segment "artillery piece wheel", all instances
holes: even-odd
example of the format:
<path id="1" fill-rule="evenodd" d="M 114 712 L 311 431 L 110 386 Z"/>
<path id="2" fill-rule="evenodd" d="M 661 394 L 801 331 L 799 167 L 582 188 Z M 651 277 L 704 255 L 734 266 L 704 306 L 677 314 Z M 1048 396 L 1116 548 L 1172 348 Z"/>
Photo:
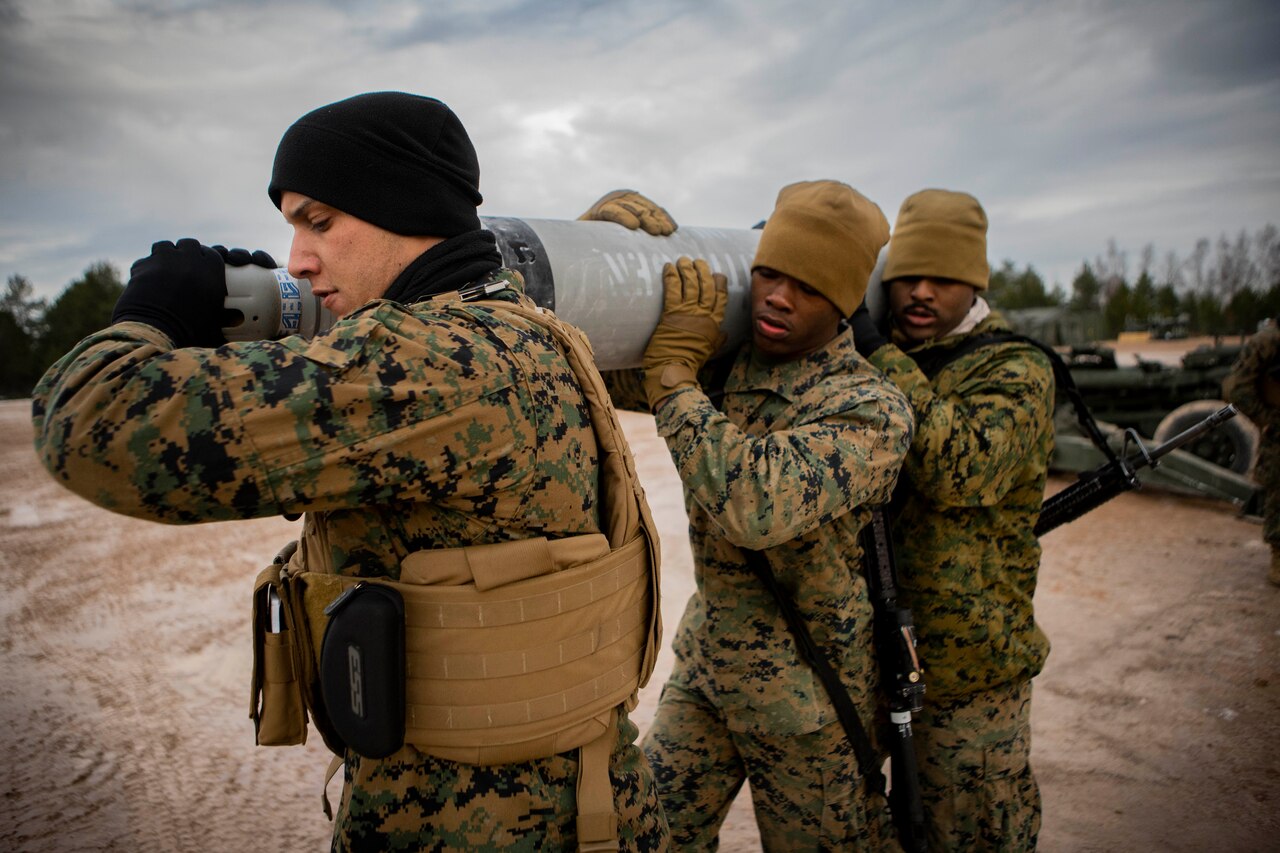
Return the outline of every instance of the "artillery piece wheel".
<path id="1" fill-rule="evenodd" d="M 1249 474 L 1256 459 L 1260 438 L 1258 428 L 1242 414 L 1238 414 L 1181 449 L 1183 449 L 1238 474 Z M 1158 444 L 1177 435 L 1226 405 L 1223 401 L 1206 399 L 1188 402 L 1169 412 L 1160 422 L 1153 437 Z"/>

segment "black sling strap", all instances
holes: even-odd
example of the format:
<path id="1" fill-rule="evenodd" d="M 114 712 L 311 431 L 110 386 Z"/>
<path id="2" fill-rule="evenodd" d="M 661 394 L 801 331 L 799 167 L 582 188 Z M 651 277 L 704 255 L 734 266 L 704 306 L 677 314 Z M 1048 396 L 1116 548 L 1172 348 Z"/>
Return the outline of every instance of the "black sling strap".
<path id="1" fill-rule="evenodd" d="M 802 615 L 791 598 L 779 585 L 763 552 L 749 549 L 741 549 L 753 571 L 774 597 L 795 640 L 800 654 L 821 682 L 833 705 L 837 716 L 854 751 L 860 768 L 870 790 L 884 796 L 886 789 L 886 782 L 874 749 L 850 696 L 825 654 L 813 638 Z"/>

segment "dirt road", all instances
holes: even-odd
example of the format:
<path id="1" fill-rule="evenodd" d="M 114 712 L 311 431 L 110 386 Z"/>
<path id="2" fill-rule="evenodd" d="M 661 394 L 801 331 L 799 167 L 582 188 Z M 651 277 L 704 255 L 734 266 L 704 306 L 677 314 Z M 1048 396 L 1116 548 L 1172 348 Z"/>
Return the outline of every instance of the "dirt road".
<path id="1" fill-rule="evenodd" d="M 32 451 L 27 402 L 0 402 L 0 682 L 0 751 L 9 759 L 0 809 L 0 849 L 20 851 L 114 850 L 165 851 L 328 850 L 329 827 L 319 805 L 327 754 L 318 740 L 297 748 L 255 748 L 248 715 L 250 586 L 257 571 L 298 528 L 281 519 L 174 528 L 113 516 L 62 490 L 39 466 Z M 1227 505 L 1152 492 L 1129 494 L 1047 537 L 1036 610 L 1054 645 L 1047 668 L 1035 682 L 1033 759 L 1045 800 L 1042 850 L 1260 851 L 1280 849 L 1280 590 L 1265 583 L 1268 556 L 1258 528 Z M 664 619 L 669 640 L 693 583 L 679 484 L 650 418 L 624 414 L 624 422 L 664 539 Z M 724 830 L 723 851 L 759 850 L 745 795 Z M 636 719 L 647 726 L 671 656 L 665 650 Z"/>

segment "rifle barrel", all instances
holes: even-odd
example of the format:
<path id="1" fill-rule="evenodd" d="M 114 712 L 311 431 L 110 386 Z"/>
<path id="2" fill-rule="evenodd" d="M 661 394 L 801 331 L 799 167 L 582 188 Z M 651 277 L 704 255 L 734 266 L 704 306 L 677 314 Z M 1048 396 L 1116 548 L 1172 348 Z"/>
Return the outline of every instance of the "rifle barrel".
<path id="1" fill-rule="evenodd" d="M 1148 465 L 1155 466 L 1161 457 L 1183 446 L 1235 416 L 1239 412 L 1234 405 L 1227 405 L 1151 450 L 1143 447 L 1138 440 L 1140 451 L 1120 460 L 1106 463 L 1082 476 L 1080 480 L 1043 502 L 1039 517 L 1033 531 L 1038 538 L 1064 524 L 1074 520 L 1124 492 L 1139 485 L 1135 472 Z"/>
<path id="2" fill-rule="evenodd" d="M 1192 441 L 1223 423 L 1238 414 L 1238 410 L 1234 405 L 1228 404 L 1192 426 L 1177 434 L 1145 454 L 1137 454 L 1137 458 L 1132 458 L 1128 461 L 1134 469 L 1141 467 L 1149 461 L 1153 461 L 1182 446 Z"/>

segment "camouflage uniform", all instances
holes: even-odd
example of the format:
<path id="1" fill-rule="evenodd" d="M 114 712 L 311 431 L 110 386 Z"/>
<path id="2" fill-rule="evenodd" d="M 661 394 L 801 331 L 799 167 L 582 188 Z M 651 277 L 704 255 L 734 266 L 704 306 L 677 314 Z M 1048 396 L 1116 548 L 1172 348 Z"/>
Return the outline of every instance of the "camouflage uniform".
<path id="1" fill-rule="evenodd" d="M 1273 322 L 1249 339 L 1223 383 L 1223 395 L 1260 428 L 1261 440 L 1254 475 L 1262 490 L 1264 524 L 1263 539 L 1274 549 L 1270 576 L 1272 583 L 1280 584 L 1280 400 L 1268 398 L 1263 381 L 1269 378 L 1270 371 L 1280 366 L 1280 326 Z"/>
<path id="2" fill-rule="evenodd" d="M 870 793 L 822 685 L 800 657 L 773 597 L 746 564 L 740 548 L 764 549 L 775 576 L 799 607 L 818 645 L 825 649 L 872 732 L 878 681 L 871 650 L 871 608 L 861 571 L 857 534 L 869 517 L 866 507 L 888 499 L 910 438 L 911 420 L 905 399 L 855 352 L 846 332 L 812 355 L 782 364 L 761 365 L 744 346 L 727 380 L 720 412 L 702 391 L 687 388 L 666 399 L 655 417 L 684 485 L 697 584 L 673 641 L 677 662 L 662 694 L 655 722 L 642 743 L 655 772 L 675 845 L 680 849 L 714 849 L 719 828 L 743 780 L 748 778 L 765 849 L 893 849 L 897 847 L 883 797 Z M 607 375 L 619 407 L 646 409 L 635 374 Z"/>
<path id="3" fill-rule="evenodd" d="M 914 723 L 931 850 L 1026 849 L 1034 847 L 1039 825 L 1039 796 L 1028 760 L 1030 679 L 1041 670 L 1050 645 L 1034 620 L 1032 603 L 1041 551 L 1033 529 L 1042 502 L 1053 433 L 1054 388 L 1051 367 L 1042 352 L 1024 343 L 1004 343 L 980 347 L 949 362 L 930 382 L 911 356 L 961 344 L 970 337 L 1009 330 L 1002 318 L 993 312 L 970 332 L 925 344 L 908 355 L 896 345 L 881 346 L 870 358 L 907 395 L 916 414 L 916 432 L 894 503 L 893 524 L 902 598 L 914 616 L 927 687 L 924 710 Z"/>
<path id="4" fill-rule="evenodd" d="M 398 577 L 400 561 L 411 551 L 542 536 L 553 538 L 599 531 L 596 444 L 582 390 L 567 362 L 543 327 L 454 300 L 413 304 L 375 300 L 315 338 L 230 344 L 216 349 L 173 349 L 168 337 L 141 323 L 121 323 L 89 337 L 49 370 L 34 394 L 36 446 L 47 468 L 60 481 L 109 510 L 179 524 L 307 512 L 324 522 L 332 564 L 342 575 Z M 382 761 L 346 755 L 344 791 L 332 845 L 338 850 L 572 849 L 575 845 L 577 751 L 520 764 L 475 766 L 438 759 L 406 746 Z M 611 768 L 623 850 L 651 850 L 666 847 L 666 829 L 650 770 L 634 741 L 638 732 L 621 708 Z M 500 269 L 484 279 L 512 285 L 497 298 L 524 299 L 517 274 Z"/>

